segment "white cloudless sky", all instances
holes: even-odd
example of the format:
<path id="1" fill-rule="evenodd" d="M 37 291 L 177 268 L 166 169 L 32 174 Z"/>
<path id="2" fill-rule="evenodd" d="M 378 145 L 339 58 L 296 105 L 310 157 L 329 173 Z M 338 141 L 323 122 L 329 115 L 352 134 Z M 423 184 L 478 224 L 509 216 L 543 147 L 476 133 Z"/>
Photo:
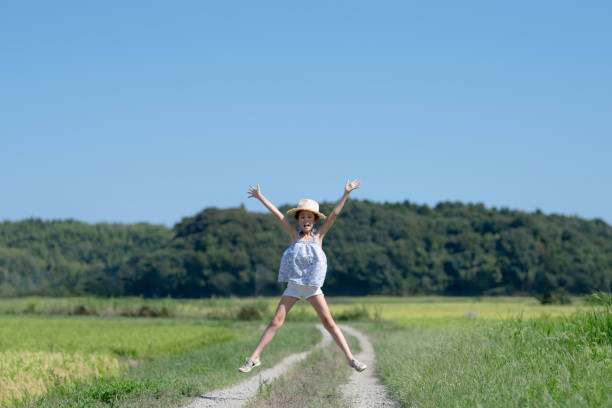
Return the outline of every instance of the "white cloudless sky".
<path id="1" fill-rule="evenodd" d="M 297 203 L 301 197 L 333 202 L 340 197 L 347 177 L 361 179 L 363 185 L 352 196 L 379 202 L 407 200 L 432 206 L 441 201 L 481 202 L 487 206 L 600 218 L 612 224 L 612 74 L 612 7 L 609 2 L 520 1 L 507 4 L 478 1 L 454 2 L 180 2 L 142 1 L 122 2 L 3 2 L 0 14 L 0 220 L 72 218 L 88 222 L 149 222 L 170 225 L 209 206 L 224 208 L 245 204 L 248 210 L 265 211 L 261 203 L 246 199 L 249 185 L 260 183 L 264 194 L 277 205 Z"/>

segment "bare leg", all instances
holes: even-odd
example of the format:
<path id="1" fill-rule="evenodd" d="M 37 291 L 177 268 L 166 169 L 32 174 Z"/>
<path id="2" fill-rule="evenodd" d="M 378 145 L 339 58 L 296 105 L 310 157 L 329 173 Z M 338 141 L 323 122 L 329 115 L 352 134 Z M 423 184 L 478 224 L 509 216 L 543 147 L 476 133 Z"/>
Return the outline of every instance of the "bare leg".
<path id="1" fill-rule="evenodd" d="M 341 331 L 335 323 L 331 315 L 324 296 L 322 295 L 316 295 L 308 298 L 307 301 L 310 302 L 316 311 L 324 326 L 344 353 L 347 359 L 350 361 L 354 358 L 346 341 Z"/>
<path id="2" fill-rule="evenodd" d="M 251 359 L 255 359 L 259 357 L 261 353 L 266 346 L 273 338 L 278 330 L 282 325 L 288 312 L 299 299 L 291 296 L 282 296 L 275 313 L 270 323 L 262 335 L 256 347 L 251 356 Z"/>

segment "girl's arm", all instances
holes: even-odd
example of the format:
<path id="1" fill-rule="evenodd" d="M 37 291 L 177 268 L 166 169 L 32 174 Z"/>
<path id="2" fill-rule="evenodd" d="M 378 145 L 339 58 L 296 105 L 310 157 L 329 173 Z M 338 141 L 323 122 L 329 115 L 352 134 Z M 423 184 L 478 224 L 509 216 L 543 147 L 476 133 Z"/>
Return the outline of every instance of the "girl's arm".
<path id="1" fill-rule="evenodd" d="M 288 222 L 283 214 L 261 193 L 260 185 L 258 184 L 256 189 L 251 184 L 249 191 L 249 198 L 256 198 L 260 200 L 268 209 L 279 221 L 284 229 L 291 235 L 292 241 L 297 240 L 297 230 Z"/>
<path id="2" fill-rule="evenodd" d="M 339 214 L 348 198 L 350 192 L 358 188 L 361 183 L 358 179 L 351 182 L 347 179 L 346 185 L 344 190 L 344 194 L 331 213 L 327 218 L 326 222 L 317 230 L 322 241 L 324 236 L 329 230 L 335 221 L 336 218 Z"/>

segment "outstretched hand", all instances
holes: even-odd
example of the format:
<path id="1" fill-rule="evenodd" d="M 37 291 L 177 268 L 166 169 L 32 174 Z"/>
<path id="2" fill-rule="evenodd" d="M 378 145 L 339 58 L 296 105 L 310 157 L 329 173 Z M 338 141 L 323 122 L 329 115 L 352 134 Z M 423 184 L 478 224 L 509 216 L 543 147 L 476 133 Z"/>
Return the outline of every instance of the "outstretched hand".
<path id="1" fill-rule="evenodd" d="M 352 182 L 350 182 L 350 179 L 347 179 L 346 185 L 345 188 L 345 193 L 347 193 L 347 194 L 356 189 L 359 188 L 359 187 L 361 183 L 360 181 L 356 179 Z"/>
<path id="2" fill-rule="evenodd" d="M 248 198 L 254 198 L 261 199 L 262 195 L 261 191 L 260 186 L 258 183 L 256 188 L 251 185 L 250 186 L 249 190 L 249 194 Z"/>

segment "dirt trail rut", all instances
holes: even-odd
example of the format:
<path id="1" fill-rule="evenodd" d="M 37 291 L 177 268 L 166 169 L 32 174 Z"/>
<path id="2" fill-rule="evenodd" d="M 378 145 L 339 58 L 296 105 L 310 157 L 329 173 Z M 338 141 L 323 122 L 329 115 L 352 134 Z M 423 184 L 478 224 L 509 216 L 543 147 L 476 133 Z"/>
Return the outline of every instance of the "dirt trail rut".
<path id="1" fill-rule="evenodd" d="M 342 331 L 354 336 L 359 340 L 362 351 L 354 357 L 368 365 L 367 369 L 361 373 L 353 372 L 347 384 L 342 387 L 342 392 L 346 400 L 351 408 L 394 407 L 400 407 L 397 403 L 389 397 L 385 389 L 375 375 L 375 355 L 373 347 L 366 335 L 348 326 L 340 325 Z"/>

